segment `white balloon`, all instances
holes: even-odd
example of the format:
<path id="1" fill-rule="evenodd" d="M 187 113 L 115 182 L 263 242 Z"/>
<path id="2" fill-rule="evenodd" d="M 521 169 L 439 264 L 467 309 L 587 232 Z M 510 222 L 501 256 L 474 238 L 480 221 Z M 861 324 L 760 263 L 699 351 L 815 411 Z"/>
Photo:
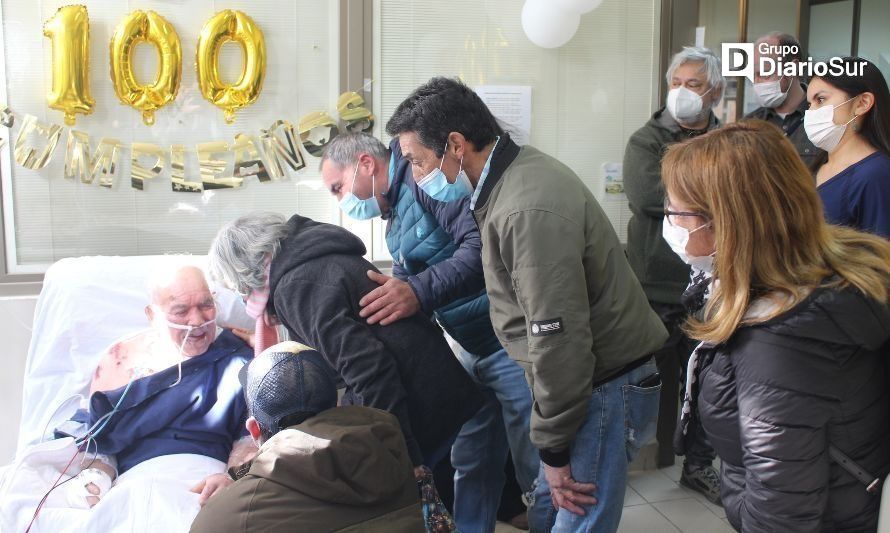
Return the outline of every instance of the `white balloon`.
<path id="1" fill-rule="evenodd" d="M 553 0 L 553 4 L 557 5 L 563 10 L 570 13 L 585 14 L 595 9 L 601 5 L 603 0 Z"/>
<path id="2" fill-rule="evenodd" d="M 523 7 L 521 16 L 523 30 L 531 42 L 542 48 L 558 48 L 567 43 L 574 35 L 580 25 L 580 14 L 566 12 L 552 5 L 549 0 L 527 0 Z"/>

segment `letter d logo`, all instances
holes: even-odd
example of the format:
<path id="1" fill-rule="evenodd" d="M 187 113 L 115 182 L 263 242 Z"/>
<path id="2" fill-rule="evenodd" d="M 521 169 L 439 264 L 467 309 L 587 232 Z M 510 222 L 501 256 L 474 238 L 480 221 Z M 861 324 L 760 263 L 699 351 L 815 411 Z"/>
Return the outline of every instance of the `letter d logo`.
<path id="1" fill-rule="evenodd" d="M 752 43 L 722 43 L 722 73 L 724 77 L 743 76 L 747 78 L 753 82 L 754 74 L 753 56 L 754 46 Z"/>

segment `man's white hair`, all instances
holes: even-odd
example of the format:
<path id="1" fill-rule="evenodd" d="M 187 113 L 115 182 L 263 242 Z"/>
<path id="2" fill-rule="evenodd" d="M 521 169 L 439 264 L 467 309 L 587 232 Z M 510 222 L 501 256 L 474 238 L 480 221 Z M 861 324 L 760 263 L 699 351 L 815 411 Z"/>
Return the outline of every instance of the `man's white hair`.
<path id="1" fill-rule="evenodd" d="M 280 241 L 289 233 L 284 216 L 271 212 L 259 212 L 242 216 L 221 228 L 211 245 L 208 255 L 208 271 L 211 279 L 222 282 L 226 286 L 245 296 L 253 289 L 261 289 L 265 282 L 265 259 L 267 254 L 274 258 L 280 248 Z"/>
<path id="2" fill-rule="evenodd" d="M 702 63 L 701 72 L 705 73 L 709 85 L 716 91 L 722 91 L 726 85 L 726 81 L 722 74 L 720 58 L 716 55 L 710 49 L 702 47 L 684 47 L 683 50 L 674 55 L 666 73 L 666 80 L 669 88 L 676 70 L 685 63 L 692 62 Z"/>
<path id="3" fill-rule="evenodd" d="M 159 301 L 162 291 L 166 289 L 175 283 L 183 271 L 192 270 L 197 271 L 207 281 L 202 270 L 198 266 L 188 263 L 184 259 L 180 262 L 174 262 L 169 265 L 154 270 L 148 277 L 145 282 L 145 289 L 148 301 L 152 305 L 157 305 L 163 303 Z"/>

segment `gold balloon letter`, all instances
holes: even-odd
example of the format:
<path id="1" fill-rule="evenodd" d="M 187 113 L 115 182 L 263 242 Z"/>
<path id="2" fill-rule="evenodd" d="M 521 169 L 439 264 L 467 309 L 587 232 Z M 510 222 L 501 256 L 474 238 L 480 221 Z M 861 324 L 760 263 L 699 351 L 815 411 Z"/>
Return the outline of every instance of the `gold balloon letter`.
<path id="1" fill-rule="evenodd" d="M 320 111 L 307 114 L 301 118 L 298 127 L 301 140 L 303 146 L 309 154 L 319 158 L 323 154 L 325 146 L 339 134 L 339 131 L 334 120 L 329 114 Z"/>
<path id="2" fill-rule="evenodd" d="M 168 155 L 160 146 L 150 143 L 132 143 L 131 148 L 131 186 L 136 189 L 140 190 L 144 190 L 144 180 L 154 178 L 160 175 L 166 165 Z M 145 166 L 139 161 L 142 156 L 150 157 L 154 157 L 155 161 L 149 166 Z"/>
<path id="3" fill-rule="evenodd" d="M 231 10 L 224 10 L 214 16 L 205 24 L 198 39 L 196 63 L 199 86 L 204 97 L 216 106 L 224 110 L 225 123 L 232 124 L 235 111 L 254 102 L 261 92 L 265 73 L 266 54 L 263 33 L 250 17 L 239 11 Z M 233 85 L 226 85 L 219 79 L 218 60 L 221 45 L 228 41 L 240 43 L 244 51 L 244 66 L 239 81 Z"/>
<path id="4" fill-rule="evenodd" d="M 118 161 L 122 145 L 117 139 L 105 138 L 101 140 L 94 156 L 90 156 L 89 136 L 85 133 L 74 130 L 69 130 L 64 171 L 64 177 L 68 179 L 78 179 L 84 184 L 91 184 L 95 176 L 99 175 L 99 185 L 108 188 L 112 188 L 118 165 Z"/>
<path id="5" fill-rule="evenodd" d="M 181 81 L 181 63 L 182 57 L 179 37 L 171 24 L 155 12 L 135 11 L 124 18 L 118 25 L 111 41 L 110 51 L 111 57 L 111 78 L 117 95 L 123 103 L 142 111 L 143 120 L 146 125 L 152 125 L 155 120 L 154 114 L 157 109 L 171 102 L 175 99 Z M 155 45 L 158 53 L 158 74 L 153 84 L 143 86 L 136 81 L 132 66 L 132 54 L 135 47 L 140 42 L 145 42 Z"/>
<path id="6" fill-rule="evenodd" d="M 15 159 L 21 166 L 33 170 L 38 170 L 46 166 L 61 136 L 62 126 L 54 124 L 45 124 L 40 122 L 32 115 L 25 115 L 14 148 Z M 28 145 L 29 138 L 32 134 L 44 140 L 46 145 L 41 150 Z"/>
<path id="7" fill-rule="evenodd" d="M 305 167 L 304 159 L 300 151 L 293 125 L 289 121 L 278 120 L 267 130 L 261 130 L 260 139 L 266 158 L 270 176 L 274 179 L 285 178 L 287 168 L 295 172 Z M 284 137 L 278 135 L 279 129 Z"/>
<path id="8" fill-rule="evenodd" d="M 356 92 L 350 91 L 340 95 L 337 106 L 339 117 L 345 124 L 345 130 L 348 132 L 370 132 L 374 125 L 374 117 L 368 109 L 364 107 L 365 103 L 364 99 Z"/>
<path id="9" fill-rule="evenodd" d="M 75 125 L 75 113 L 89 114 L 93 112 L 94 102 L 90 93 L 89 65 L 90 45 L 89 21 L 86 7 L 82 5 L 68 5 L 60 8 L 44 25 L 44 35 L 50 38 L 52 45 L 52 86 L 48 99 L 50 108 L 63 111 L 65 124 Z"/>
<path id="10" fill-rule="evenodd" d="M 12 110 L 4 105 L 0 104 L 0 126 L 8 128 L 9 135 L 11 135 L 11 130 L 15 122 L 15 115 Z M 9 137 L 0 137 L 0 149 L 6 146 Z"/>
<path id="11" fill-rule="evenodd" d="M 176 144 L 171 146 L 171 185 L 173 192 L 195 192 L 199 193 L 203 192 L 203 185 L 199 182 L 191 182 L 187 180 L 185 169 L 185 153 L 186 147 L 183 145 Z"/>
<path id="12" fill-rule="evenodd" d="M 251 177 L 257 177 L 260 182 L 269 182 L 271 179 L 264 163 L 261 158 L 255 142 L 251 137 L 242 133 L 236 134 L 234 143 L 231 148 L 235 158 L 234 167 L 234 175 L 242 178 Z"/>
<path id="13" fill-rule="evenodd" d="M 215 156 L 222 155 L 227 155 L 231 153 L 228 143 L 221 141 L 214 141 L 210 142 L 197 144 L 197 150 L 201 177 L 204 190 L 234 188 L 242 187 L 243 178 L 225 174 L 228 165 L 227 160 L 221 159 L 216 159 Z"/>

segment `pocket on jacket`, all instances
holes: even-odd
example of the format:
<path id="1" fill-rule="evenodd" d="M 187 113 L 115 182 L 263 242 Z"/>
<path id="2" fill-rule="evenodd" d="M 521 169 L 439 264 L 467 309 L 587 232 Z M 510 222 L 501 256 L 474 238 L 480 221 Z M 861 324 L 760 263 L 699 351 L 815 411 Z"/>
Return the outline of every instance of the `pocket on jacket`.
<path id="1" fill-rule="evenodd" d="M 628 384 L 622 386 L 625 411 L 627 462 L 632 462 L 642 447 L 653 439 L 656 433 L 661 385 L 660 381 L 652 386 L 644 387 Z"/>

